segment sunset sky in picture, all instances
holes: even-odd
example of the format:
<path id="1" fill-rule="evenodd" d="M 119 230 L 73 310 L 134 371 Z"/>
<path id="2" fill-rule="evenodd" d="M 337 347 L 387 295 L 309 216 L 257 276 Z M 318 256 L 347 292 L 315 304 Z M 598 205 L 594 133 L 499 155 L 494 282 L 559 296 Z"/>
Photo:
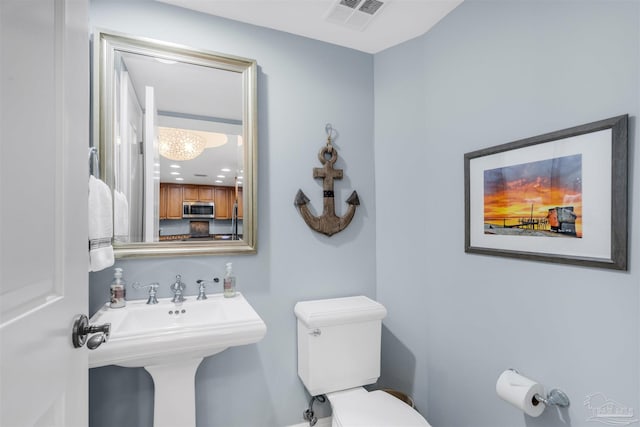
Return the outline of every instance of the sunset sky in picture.
<path id="1" fill-rule="evenodd" d="M 486 223 L 499 218 L 530 218 L 533 204 L 533 218 L 546 217 L 550 208 L 572 206 L 577 217 L 576 226 L 581 223 L 582 209 L 582 155 L 573 155 L 494 169 L 484 171 L 484 214 Z"/>

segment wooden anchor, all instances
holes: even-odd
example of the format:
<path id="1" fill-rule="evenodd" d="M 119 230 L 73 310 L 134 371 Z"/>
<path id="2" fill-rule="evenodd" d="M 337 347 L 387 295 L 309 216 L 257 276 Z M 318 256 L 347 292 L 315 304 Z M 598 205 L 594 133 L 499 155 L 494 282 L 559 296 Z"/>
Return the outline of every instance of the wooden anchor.
<path id="1" fill-rule="evenodd" d="M 334 169 L 334 165 L 338 158 L 337 150 L 332 146 L 331 142 L 333 129 L 329 123 L 326 127 L 327 133 L 327 144 L 320 151 L 318 155 L 319 160 L 323 167 L 313 169 L 313 175 L 314 179 L 323 179 L 323 214 L 320 216 L 314 216 L 310 211 L 308 204 L 310 200 L 300 189 L 297 193 L 294 204 L 298 209 L 303 218 L 309 227 L 316 231 L 326 235 L 331 236 L 345 229 L 350 223 L 354 216 L 356 208 L 360 203 L 356 190 L 354 190 L 346 202 L 349 206 L 345 215 L 338 217 L 335 213 L 334 190 L 334 180 L 343 178 L 343 169 Z"/>

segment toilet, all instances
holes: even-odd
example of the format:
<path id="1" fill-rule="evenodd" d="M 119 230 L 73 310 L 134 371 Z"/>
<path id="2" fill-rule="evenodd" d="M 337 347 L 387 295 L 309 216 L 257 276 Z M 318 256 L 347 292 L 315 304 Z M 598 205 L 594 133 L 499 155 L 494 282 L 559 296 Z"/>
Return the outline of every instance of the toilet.
<path id="1" fill-rule="evenodd" d="M 297 320 L 298 374 L 311 396 L 326 395 L 332 407 L 332 427 L 430 427 L 429 423 L 413 408 L 390 394 L 379 390 L 369 392 L 362 386 L 375 383 L 380 374 L 381 324 L 387 312 L 383 305 L 364 296 L 297 302 L 294 309 Z"/>

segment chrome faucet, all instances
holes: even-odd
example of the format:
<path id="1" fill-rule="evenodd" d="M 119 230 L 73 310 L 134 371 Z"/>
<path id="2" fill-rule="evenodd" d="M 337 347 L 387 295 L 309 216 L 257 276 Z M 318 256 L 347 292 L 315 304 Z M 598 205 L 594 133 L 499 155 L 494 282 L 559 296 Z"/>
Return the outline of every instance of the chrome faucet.
<path id="1" fill-rule="evenodd" d="M 176 275 L 176 281 L 172 284 L 170 286 L 171 291 L 174 293 L 172 300 L 173 303 L 182 303 L 185 299 L 183 293 L 183 291 L 185 287 L 185 283 L 181 281 L 181 275 Z"/>
<path id="2" fill-rule="evenodd" d="M 146 304 L 152 305 L 153 304 L 158 304 L 157 295 L 157 289 L 159 285 L 160 284 L 156 282 L 143 285 L 138 282 L 134 282 L 133 284 L 133 288 L 138 289 L 149 288 L 148 300 L 147 300 Z"/>

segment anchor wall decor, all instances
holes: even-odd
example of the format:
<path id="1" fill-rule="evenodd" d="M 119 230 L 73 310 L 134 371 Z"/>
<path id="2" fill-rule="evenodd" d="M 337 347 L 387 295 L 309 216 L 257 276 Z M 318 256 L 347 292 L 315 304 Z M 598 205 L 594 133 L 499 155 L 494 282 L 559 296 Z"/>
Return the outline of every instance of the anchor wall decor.
<path id="1" fill-rule="evenodd" d="M 300 189 L 297 193 L 294 203 L 305 221 L 309 227 L 316 231 L 326 235 L 331 236 L 345 229 L 350 223 L 354 216 L 356 208 L 360 203 L 356 190 L 354 191 L 346 201 L 349 206 L 345 215 L 338 217 L 335 213 L 334 190 L 334 180 L 343 178 L 343 169 L 334 169 L 334 165 L 338 158 L 337 149 L 332 146 L 332 138 L 334 131 L 331 125 L 327 124 L 325 128 L 327 133 L 327 144 L 319 151 L 318 156 L 319 160 L 323 167 L 313 169 L 313 179 L 323 179 L 323 212 L 321 216 L 315 216 L 310 212 L 308 204 L 310 200 Z"/>

